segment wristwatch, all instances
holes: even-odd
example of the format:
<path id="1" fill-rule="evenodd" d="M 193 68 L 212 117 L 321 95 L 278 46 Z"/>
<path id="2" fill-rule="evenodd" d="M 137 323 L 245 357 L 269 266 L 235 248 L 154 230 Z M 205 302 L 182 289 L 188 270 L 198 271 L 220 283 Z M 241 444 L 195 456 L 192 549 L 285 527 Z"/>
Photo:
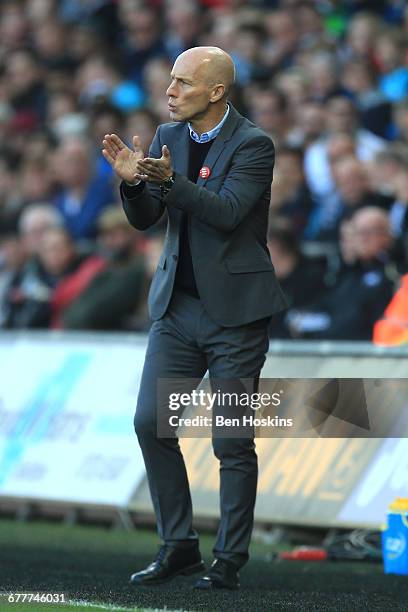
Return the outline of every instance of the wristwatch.
<path id="1" fill-rule="evenodd" d="M 174 184 L 175 181 L 174 172 L 173 172 L 172 176 L 171 176 L 161 183 L 160 184 L 161 196 L 164 197 L 168 194 Z"/>

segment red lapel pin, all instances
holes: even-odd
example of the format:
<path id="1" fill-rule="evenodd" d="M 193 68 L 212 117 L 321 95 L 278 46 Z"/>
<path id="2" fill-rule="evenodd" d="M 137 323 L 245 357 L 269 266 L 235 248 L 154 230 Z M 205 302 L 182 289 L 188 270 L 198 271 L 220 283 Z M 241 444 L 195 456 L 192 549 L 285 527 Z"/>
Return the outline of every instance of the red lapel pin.
<path id="1" fill-rule="evenodd" d="M 199 176 L 204 179 L 206 179 L 210 176 L 211 172 L 210 168 L 206 166 L 205 166 L 200 169 Z"/>

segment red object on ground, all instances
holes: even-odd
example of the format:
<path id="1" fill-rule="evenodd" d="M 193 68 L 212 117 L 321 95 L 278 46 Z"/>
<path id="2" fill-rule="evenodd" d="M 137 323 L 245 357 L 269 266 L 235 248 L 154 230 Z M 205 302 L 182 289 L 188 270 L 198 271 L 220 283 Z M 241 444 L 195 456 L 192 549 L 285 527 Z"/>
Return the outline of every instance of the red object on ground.
<path id="1" fill-rule="evenodd" d="M 278 554 L 280 559 L 290 560 L 313 561 L 324 561 L 328 559 L 328 553 L 325 549 L 321 548 L 309 547 L 303 546 L 294 549 L 293 551 L 284 551 Z"/>

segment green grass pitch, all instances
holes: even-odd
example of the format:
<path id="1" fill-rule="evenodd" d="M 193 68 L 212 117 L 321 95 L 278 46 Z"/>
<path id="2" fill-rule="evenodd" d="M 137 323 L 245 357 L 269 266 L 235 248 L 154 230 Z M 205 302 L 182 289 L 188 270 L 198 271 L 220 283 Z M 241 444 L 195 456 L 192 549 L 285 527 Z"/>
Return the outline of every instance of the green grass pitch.
<path id="1" fill-rule="evenodd" d="M 28 603 L 8 604 L 6 596 L 0 597 L 0 610 L 10 612 L 71 612 L 87 609 L 91 612 L 135 610 L 265 612 L 270 610 L 345 611 L 379 610 L 407 611 L 408 607 L 408 577 L 383 574 L 382 565 L 358 562 L 310 562 L 270 561 L 271 548 L 255 542 L 251 548 L 251 560 L 241 571 L 241 590 L 237 592 L 220 591 L 213 593 L 198 592 L 191 589 L 196 577 L 177 578 L 170 583 L 153 588 L 136 588 L 127 584 L 130 574 L 150 563 L 157 550 L 159 542 L 155 534 L 147 530 L 128 531 L 91 526 L 66 526 L 62 524 L 39 522 L 22 523 L 2 519 L 0 523 L 0 593 L 16 592 L 65 593 L 70 605 Z M 210 564 L 213 536 L 203 535 L 200 541 L 205 561 Z"/>

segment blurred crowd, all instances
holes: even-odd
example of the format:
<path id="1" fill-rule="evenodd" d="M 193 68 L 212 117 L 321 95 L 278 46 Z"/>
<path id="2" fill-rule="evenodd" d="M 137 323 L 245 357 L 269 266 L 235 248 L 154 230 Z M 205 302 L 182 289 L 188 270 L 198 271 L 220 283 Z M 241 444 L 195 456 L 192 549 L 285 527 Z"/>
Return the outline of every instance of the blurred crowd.
<path id="1" fill-rule="evenodd" d="M 166 219 L 141 234 L 128 225 L 119 201 L 118 180 L 100 153 L 103 134 L 116 132 L 130 145 L 134 133 L 139 135 L 146 154 L 158 124 L 168 121 L 166 90 L 173 61 L 183 50 L 196 45 L 217 45 L 230 53 L 236 65 L 236 83 L 230 95 L 231 104 L 272 136 L 277 153 L 271 200 L 268 245 L 278 278 L 288 298 L 289 309 L 271 321 L 270 336 L 276 338 L 371 340 L 374 328 L 401 285 L 408 268 L 408 9 L 405 0 L 252 0 L 149 0 L 3 0 L 0 4 L 0 326 L 4 329 L 36 328 L 146 331 L 150 326 L 146 305 L 147 292 L 164 240 Z M 408 327 L 408 302 L 404 316 Z"/>

